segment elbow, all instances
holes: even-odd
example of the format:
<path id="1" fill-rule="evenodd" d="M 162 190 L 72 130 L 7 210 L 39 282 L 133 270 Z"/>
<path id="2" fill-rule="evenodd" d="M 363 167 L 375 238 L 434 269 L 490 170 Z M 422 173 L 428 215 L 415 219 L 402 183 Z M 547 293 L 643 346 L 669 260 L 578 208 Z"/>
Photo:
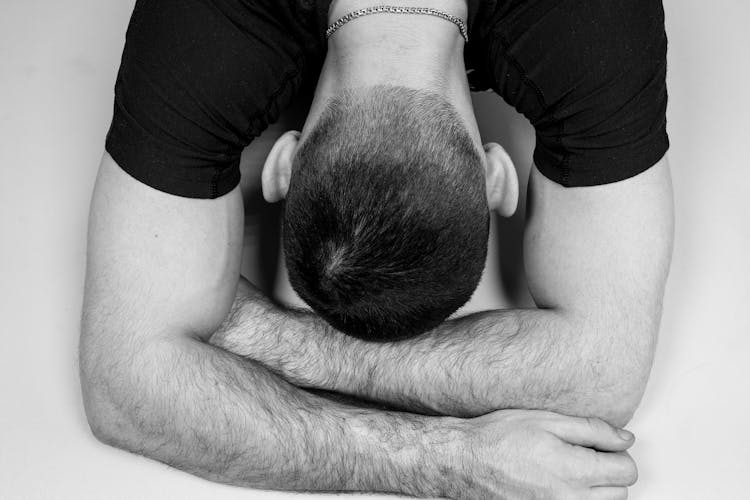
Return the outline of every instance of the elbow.
<path id="1" fill-rule="evenodd" d="M 599 418 L 621 429 L 631 421 L 642 400 L 650 374 L 654 356 L 659 326 L 659 309 L 654 307 L 653 311 L 635 312 L 631 310 L 605 311 L 606 320 L 596 319 L 587 314 L 571 314 L 568 318 L 569 349 L 576 354 L 566 360 L 571 362 L 564 366 L 571 371 L 563 370 L 566 375 L 562 413 Z"/>
<path id="2" fill-rule="evenodd" d="M 117 417 L 113 414 L 112 409 L 113 405 L 105 403 L 101 394 L 96 394 L 96 390 L 91 387 L 93 381 L 85 380 L 82 376 L 81 381 L 81 385 L 83 389 L 83 405 L 86 415 L 86 420 L 92 433 L 97 440 L 109 446 L 117 446 L 116 425 Z"/>
<path id="3" fill-rule="evenodd" d="M 100 442 L 107 445 L 117 447 L 118 440 L 116 439 L 113 427 L 109 424 L 110 420 L 106 419 L 103 415 L 95 410 L 90 410 L 88 406 L 86 408 L 86 416 L 90 431 L 95 438 Z"/>
<path id="4" fill-rule="evenodd" d="M 630 422 L 639 407 L 646 388 L 647 382 L 650 372 L 650 356 L 642 356 L 645 358 L 636 363 L 613 363 L 607 374 L 594 381 L 593 393 L 599 395 L 594 400 L 597 416 L 617 427 L 622 428 Z"/>
<path id="5" fill-rule="evenodd" d="M 115 351 L 105 353 L 101 352 L 93 346 L 82 340 L 79 358 L 79 371 L 81 387 L 82 400 L 88 425 L 94 437 L 102 443 L 119 448 L 125 448 L 128 441 L 126 433 L 131 427 L 129 416 L 122 410 L 126 407 L 124 395 L 127 391 L 124 382 L 128 378 L 118 367 L 123 363 L 118 363 Z"/>
<path id="6" fill-rule="evenodd" d="M 606 351 L 604 356 L 593 356 L 590 369 L 586 371 L 586 381 L 583 385 L 589 388 L 589 394 L 593 395 L 593 415 L 602 419 L 615 426 L 622 428 L 630 422 L 641 403 L 650 375 L 654 352 L 655 336 L 650 334 L 641 336 L 642 342 L 639 346 L 632 343 L 633 337 L 619 337 L 628 340 L 628 344 L 616 342 L 611 344 L 616 347 L 614 351 Z"/>
<path id="7" fill-rule="evenodd" d="M 610 405 L 608 408 L 603 408 L 601 418 L 616 427 L 623 428 L 631 421 L 640 403 L 640 398 L 632 397 L 625 397 L 618 401 Z"/>
<path id="8" fill-rule="evenodd" d="M 631 421 L 640 403 L 645 385 L 628 380 L 600 376 L 597 380 L 589 377 L 584 381 L 578 381 L 578 387 L 572 391 L 577 395 L 568 400 L 567 404 L 557 410 L 562 413 L 585 417 L 599 418 L 616 427 L 623 428 Z"/>
<path id="9" fill-rule="evenodd" d="M 87 373 L 82 368 L 81 373 L 81 383 L 84 409 L 88 425 L 94 437 L 104 444 L 117 447 L 120 441 L 117 430 L 120 417 L 116 411 L 117 405 L 112 401 L 105 388 L 106 381 L 102 377 Z"/>

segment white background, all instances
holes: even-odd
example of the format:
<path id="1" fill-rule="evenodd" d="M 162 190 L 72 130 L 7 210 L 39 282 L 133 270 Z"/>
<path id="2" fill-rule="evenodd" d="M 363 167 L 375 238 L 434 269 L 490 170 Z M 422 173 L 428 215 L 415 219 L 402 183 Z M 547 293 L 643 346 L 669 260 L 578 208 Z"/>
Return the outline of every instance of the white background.
<path id="1" fill-rule="evenodd" d="M 113 86 L 133 1 L 97 0 L 0 0 L 0 329 L 0 498 L 292 498 L 289 494 L 251 491 L 214 484 L 97 443 L 87 429 L 79 393 L 76 350 L 85 258 L 85 232 L 89 199 L 112 111 Z M 639 499 L 750 499 L 750 367 L 750 264 L 750 166 L 747 160 L 750 142 L 750 5 L 744 0 L 665 0 L 669 40 L 669 131 L 672 143 L 670 154 L 677 204 L 676 244 L 655 366 L 644 402 L 631 427 L 639 438 L 633 451 L 642 476 L 630 496 Z M 517 271 L 521 214 L 499 225 L 504 237 L 502 261 L 493 249 L 487 276 L 471 307 L 500 303 L 524 303 Z M 501 142 L 510 150 L 523 177 L 528 170 L 533 139 L 528 123 L 490 94 L 481 94 L 474 100 L 485 139 Z M 243 187 L 252 186 L 253 165 L 277 132 L 270 131 L 247 152 L 243 166 Z M 256 274 L 246 262 L 245 273 Z"/>

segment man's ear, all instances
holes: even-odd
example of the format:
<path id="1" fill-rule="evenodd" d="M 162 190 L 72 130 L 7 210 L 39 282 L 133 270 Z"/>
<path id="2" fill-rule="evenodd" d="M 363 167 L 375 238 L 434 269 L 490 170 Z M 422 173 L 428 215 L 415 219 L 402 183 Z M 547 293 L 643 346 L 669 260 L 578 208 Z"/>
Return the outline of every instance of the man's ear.
<path id="1" fill-rule="evenodd" d="M 486 175 L 487 199 L 490 210 L 496 210 L 501 216 L 510 217 L 515 213 L 518 204 L 519 190 L 517 174 L 511 158 L 501 146 L 495 143 L 489 143 L 484 145 L 486 161 Z"/>
<path id="2" fill-rule="evenodd" d="M 300 132 L 294 131 L 288 131 L 279 137 L 272 148 L 265 161 L 261 177 L 263 194 L 266 201 L 272 203 L 279 201 L 285 198 L 288 191 L 291 174 L 293 159 L 299 142 Z"/>

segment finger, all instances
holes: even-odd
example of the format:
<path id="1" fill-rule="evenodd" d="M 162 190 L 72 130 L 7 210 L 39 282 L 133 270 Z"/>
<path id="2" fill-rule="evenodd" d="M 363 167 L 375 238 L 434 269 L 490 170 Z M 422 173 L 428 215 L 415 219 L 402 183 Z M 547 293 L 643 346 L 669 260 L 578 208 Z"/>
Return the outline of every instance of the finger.
<path id="1" fill-rule="evenodd" d="M 616 452 L 628 449 L 634 442 L 633 434 L 623 429 L 618 429 L 597 418 L 559 417 L 552 422 L 548 430 L 563 440 L 571 444 L 592 448 L 602 451 Z"/>
<path id="2" fill-rule="evenodd" d="M 585 498 L 588 500 L 626 500 L 628 497 L 628 489 L 624 487 L 595 487 L 590 489 L 590 494 Z"/>
<path id="3" fill-rule="evenodd" d="M 638 480 L 638 473 L 636 464 L 628 454 L 623 452 L 619 453 L 614 453 L 598 452 L 588 449 L 582 448 L 577 455 L 578 461 L 578 467 L 586 472 L 584 479 L 587 485 L 593 487 L 597 486 L 604 487 L 623 487 L 632 486 Z"/>

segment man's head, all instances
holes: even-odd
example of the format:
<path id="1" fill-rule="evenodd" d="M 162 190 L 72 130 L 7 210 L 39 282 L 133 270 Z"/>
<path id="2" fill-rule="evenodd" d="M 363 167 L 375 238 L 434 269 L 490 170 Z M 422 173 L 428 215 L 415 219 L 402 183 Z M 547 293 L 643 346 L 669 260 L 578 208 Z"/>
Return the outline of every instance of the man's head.
<path id="1" fill-rule="evenodd" d="M 264 192 L 271 202 L 286 197 L 283 243 L 290 281 L 294 289 L 314 310 L 340 331 L 369 340 L 391 340 L 409 337 L 435 327 L 469 300 L 479 281 L 485 262 L 489 224 L 489 207 L 513 213 L 517 188 L 512 164 L 499 146 L 488 147 L 484 153 L 470 136 L 453 106 L 436 93 L 394 86 L 377 86 L 347 90 L 330 99 L 302 141 L 296 133 L 281 137 L 270 154 L 263 172 Z"/>

